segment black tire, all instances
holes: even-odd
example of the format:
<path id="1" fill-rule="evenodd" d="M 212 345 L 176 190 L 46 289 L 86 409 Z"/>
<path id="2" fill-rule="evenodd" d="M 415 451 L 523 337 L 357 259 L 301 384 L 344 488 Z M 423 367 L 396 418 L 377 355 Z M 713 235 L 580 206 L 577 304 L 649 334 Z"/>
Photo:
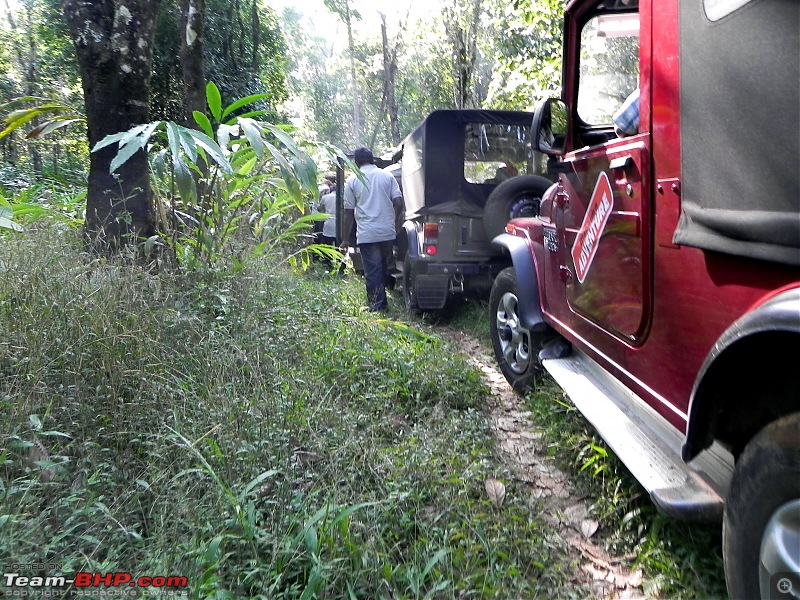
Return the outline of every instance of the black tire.
<path id="1" fill-rule="evenodd" d="M 403 294 L 406 310 L 410 311 L 414 311 L 418 310 L 418 306 L 415 291 L 415 279 L 413 271 L 412 264 L 409 254 L 407 252 L 404 257 L 403 270 Z"/>
<path id="2" fill-rule="evenodd" d="M 484 227 L 487 236 L 490 240 L 503 232 L 507 223 L 514 218 L 531 217 L 538 216 L 542 195 L 554 183 L 543 177 L 535 175 L 521 175 L 507 180 L 501 183 L 492 191 L 484 207 L 483 219 Z"/>
<path id="3" fill-rule="evenodd" d="M 542 336 L 529 332 L 522 327 L 519 318 L 516 276 L 513 267 L 508 267 L 499 273 L 494 282 L 489 298 L 489 315 L 492 343 L 496 359 L 502 373 L 515 391 L 522 394 L 531 387 L 534 375 L 542 370 L 537 356 L 542 344 Z"/>
<path id="4" fill-rule="evenodd" d="M 774 587 L 783 577 L 777 573 L 786 573 L 790 569 L 776 568 L 774 572 L 761 573 L 762 547 L 769 548 L 772 542 L 779 544 L 790 536 L 777 534 L 791 532 L 795 540 L 800 532 L 800 412 L 776 420 L 763 428 L 747 445 L 737 461 L 725 508 L 723 527 L 723 549 L 727 587 L 731 600 L 751 600 L 755 598 L 783 597 Z M 800 560 L 800 548 L 790 548 L 788 555 L 794 554 L 795 566 Z M 796 587 L 799 577 L 790 578 Z M 765 557 L 775 556 L 767 550 Z"/>

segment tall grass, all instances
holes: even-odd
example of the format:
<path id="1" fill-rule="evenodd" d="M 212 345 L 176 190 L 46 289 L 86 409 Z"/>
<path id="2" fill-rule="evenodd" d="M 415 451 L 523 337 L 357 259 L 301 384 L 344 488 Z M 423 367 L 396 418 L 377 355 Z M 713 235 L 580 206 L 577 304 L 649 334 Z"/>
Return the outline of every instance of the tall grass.
<path id="1" fill-rule="evenodd" d="M 59 563 L 63 572 L 94 571 L 187 576 L 192 598 L 453 598 L 582 597 L 581 588 L 555 594 L 571 570 L 559 538 L 536 518 L 535 503 L 510 480 L 504 510 L 496 511 L 482 490 L 486 476 L 509 477 L 494 461 L 487 424 L 478 407 L 485 390 L 478 375 L 445 341 L 415 328 L 361 311 L 363 283 L 329 276 L 299 275 L 256 262 L 200 286 L 168 272 L 149 273 L 132 264 L 106 262 L 84 255 L 75 235 L 44 227 L 13 238 L 0 238 L 0 495 L 0 557 L 18 563 Z"/>

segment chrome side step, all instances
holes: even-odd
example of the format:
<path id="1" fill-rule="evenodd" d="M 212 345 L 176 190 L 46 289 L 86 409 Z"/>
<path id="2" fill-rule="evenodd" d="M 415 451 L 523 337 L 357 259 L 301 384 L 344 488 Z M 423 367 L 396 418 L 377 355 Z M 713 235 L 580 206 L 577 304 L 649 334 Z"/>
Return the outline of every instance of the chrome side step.
<path id="1" fill-rule="evenodd" d="M 733 470 L 733 459 L 729 452 L 716 443 L 688 464 L 681 459 L 682 434 L 668 423 L 641 399 L 579 350 L 573 348 L 572 354 L 564 358 L 543 359 L 542 364 L 567 394 L 575 405 L 648 492 L 659 510 L 664 514 L 678 518 L 697 520 L 717 520 L 722 518 L 723 507 Z"/>

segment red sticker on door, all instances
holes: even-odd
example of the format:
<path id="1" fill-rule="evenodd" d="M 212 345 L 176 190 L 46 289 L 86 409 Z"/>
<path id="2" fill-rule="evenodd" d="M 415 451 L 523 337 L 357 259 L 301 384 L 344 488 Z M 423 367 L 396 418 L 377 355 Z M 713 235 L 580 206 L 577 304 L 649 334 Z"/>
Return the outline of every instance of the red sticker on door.
<path id="1" fill-rule="evenodd" d="M 613 209 L 613 196 L 611 186 L 606 172 L 601 172 L 592 195 L 584 218 L 571 251 L 578 281 L 583 284 L 599 245 L 600 238 Z"/>

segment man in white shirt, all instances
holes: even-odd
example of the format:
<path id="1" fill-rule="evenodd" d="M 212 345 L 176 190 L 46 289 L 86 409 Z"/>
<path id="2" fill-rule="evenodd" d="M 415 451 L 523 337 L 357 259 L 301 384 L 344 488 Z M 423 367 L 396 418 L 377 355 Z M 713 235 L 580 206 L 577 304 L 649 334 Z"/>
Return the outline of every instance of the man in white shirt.
<path id="1" fill-rule="evenodd" d="M 336 197 L 335 178 L 331 182 L 331 187 L 330 191 L 322 196 L 314 212 L 327 214 L 327 218 L 319 225 L 319 233 L 315 237 L 315 243 L 336 248 Z M 322 262 L 329 268 L 333 268 L 333 261 L 326 255 L 314 259 Z M 344 266 L 344 262 L 340 266 L 340 272 L 343 272 Z"/>
<path id="2" fill-rule="evenodd" d="M 354 220 L 356 225 L 356 242 L 360 251 L 364 268 L 368 308 L 372 311 L 386 311 L 388 307 L 385 285 L 389 275 L 388 264 L 396 237 L 395 222 L 396 211 L 402 204 L 402 197 L 398 183 L 392 175 L 375 166 L 373 153 L 366 148 L 358 148 L 354 154 L 354 161 L 363 174 L 364 182 L 355 173 L 347 179 L 344 189 L 343 235 L 346 244 L 349 238 Z"/>

